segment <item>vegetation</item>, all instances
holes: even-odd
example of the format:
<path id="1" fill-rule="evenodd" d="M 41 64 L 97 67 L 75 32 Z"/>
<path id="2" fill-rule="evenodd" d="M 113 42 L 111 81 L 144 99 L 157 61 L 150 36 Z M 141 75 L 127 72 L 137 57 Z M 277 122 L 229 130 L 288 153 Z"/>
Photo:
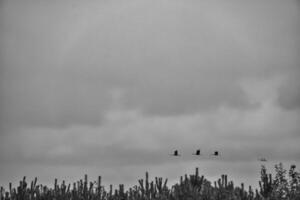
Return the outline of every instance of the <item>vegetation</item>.
<path id="1" fill-rule="evenodd" d="M 195 174 L 188 176 L 181 177 L 180 182 L 174 185 L 170 189 L 167 185 L 167 179 L 160 178 L 156 177 L 153 181 L 149 181 L 147 172 L 145 179 L 138 180 L 138 184 L 124 192 L 124 185 L 120 184 L 118 189 L 113 189 L 112 184 L 107 192 L 101 184 L 101 176 L 98 177 L 98 181 L 92 182 L 88 182 L 88 178 L 85 174 L 85 178 L 75 183 L 66 185 L 65 180 L 59 185 L 56 178 L 53 188 L 37 184 L 37 177 L 28 186 L 25 176 L 17 188 L 13 188 L 9 183 L 9 191 L 5 191 L 1 186 L 1 200 L 124 200 L 200 200 L 277 200 L 281 199 L 288 200 L 300 200 L 300 173 L 295 170 L 296 166 L 292 165 L 287 173 L 282 164 L 275 165 L 275 177 L 273 180 L 271 174 L 268 174 L 264 166 L 261 167 L 261 179 L 259 182 L 259 189 L 254 190 L 250 187 L 245 190 L 243 183 L 239 186 L 235 186 L 232 180 L 228 182 L 227 175 L 222 175 L 220 179 L 212 183 L 198 174 L 198 168 L 196 168 Z"/>

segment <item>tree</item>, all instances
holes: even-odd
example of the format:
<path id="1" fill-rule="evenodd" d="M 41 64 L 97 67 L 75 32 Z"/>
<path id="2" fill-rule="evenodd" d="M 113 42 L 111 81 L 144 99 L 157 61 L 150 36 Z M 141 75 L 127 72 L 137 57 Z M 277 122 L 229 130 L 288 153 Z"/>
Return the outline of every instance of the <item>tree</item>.
<path id="1" fill-rule="evenodd" d="M 300 199 L 300 173 L 295 170 L 296 168 L 296 166 L 295 165 L 291 165 L 289 172 L 289 188 L 290 192 L 289 193 L 289 198 L 292 199 Z"/>
<path id="2" fill-rule="evenodd" d="M 270 197 L 272 193 L 273 189 L 272 177 L 271 174 L 267 174 L 267 171 L 264 165 L 262 165 L 261 168 L 261 181 L 259 181 L 260 191 L 260 195 L 264 197 L 265 198 Z"/>
<path id="3" fill-rule="evenodd" d="M 288 195 L 287 195 L 289 192 L 288 182 L 286 176 L 286 171 L 283 167 L 283 164 L 281 163 L 275 165 L 275 170 L 276 174 L 274 182 L 274 190 L 273 190 L 275 198 L 278 199 L 288 199 Z"/>

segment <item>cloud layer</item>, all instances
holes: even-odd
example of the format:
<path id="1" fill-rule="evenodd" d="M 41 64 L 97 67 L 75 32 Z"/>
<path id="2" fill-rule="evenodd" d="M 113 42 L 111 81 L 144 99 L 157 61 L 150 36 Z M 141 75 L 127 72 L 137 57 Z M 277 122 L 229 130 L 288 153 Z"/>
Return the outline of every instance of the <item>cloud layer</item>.
<path id="1" fill-rule="evenodd" d="M 236 1 L 221 2 L 171 1 L 133 1 L 124 2 L 116 0 L 107 2 L 37 2 L 3 1 L 0 6 L 0 159 L 4 161 L 0 166 L 0 177 L 7 181 L 18 169 L 10 170 L 12 165 L 19 165 L 27 169 L 34 168 L 36 173 L 43 174 L 43 166 L 53 167 L 56 172 L 70 168 L 69 175 L 89 169 L 96 173 L 95 167 L 102 168 L 108 179 L 117 181 L 113 174 L 114 169 L 128 173 L 132 167 L 137 172 L 123 179 L 128 183 L 147 168 L 153 168 L 156 173 L 164 172 L 173 179 L 182 171 L 198 164 L 191 155 L 179 161 L 170 159 L 167 155 L 175 148 L 179 148 L 188 155 L 198 147 L 205 149 L 207 156 L 215 149 L 222 151 L 221 166 L 236 169 L 229 162 L 242 164 L 251 163 L 259 156 L 266 156 L 273 161 L 299 162 L 299 107 L 300 103 L 299 66 L 299 37 L 300 32 L 299 7 L 296 1 L 282 2 L 283 1 L 241 3 Z M 202 157 L 203 167 L 210 176 L 215 176 L 220 169 L 209 171 L 214 164 L 210 157 Z M 251 174 L 256 171 L 249 167 L 239 171 L 227 170 L 232 174 Z M 23 172 L 33 174 L 29 169 Z M 165 171 L 166 166 L 171 172 Z"/>

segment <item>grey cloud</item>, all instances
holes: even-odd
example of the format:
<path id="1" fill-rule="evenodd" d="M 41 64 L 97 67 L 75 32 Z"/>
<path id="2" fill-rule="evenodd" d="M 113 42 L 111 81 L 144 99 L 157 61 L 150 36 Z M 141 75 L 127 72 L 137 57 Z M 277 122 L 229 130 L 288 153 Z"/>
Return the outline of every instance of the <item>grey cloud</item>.
<path id="1" fill-rule="evenodd" d="M 10 75 L 3 78 L 1 88 L 1 106 L 2 110 L 1 117 L 1 124 L 15 126 L 46 126 L 63 127 L 67 125 L 84 124 L 98 125 L 107 107 L 108 109 L 111 99 L 111 95 L 108 90 L 100 85 L 93 85 L 93 82 L 85 80 L 80 81 L 76 77 L 76 75 L 72 76 L 72 72 L 61 72 L 56 70 L 42 68 L 32 71 L 29 69 L 19 69 L 18 72 L 13 72 L 9 69 L 5 69 L 5 73 Z"/>
<path id="2" fill-rule="evenodd" d="M 279 160 L 290 160 L 299 161 L 298 153 L 299 149 L 299 138 L 292 135 L 299 132 L 299 128 L 293 115 L 287 115 L 282 111 L 278 114 L 271 113 L 259 109 L 252 112 L 261 112 L 268 119 L 276 114 L 280 117 L 266 121 L 262 121 L 250 130 L 248 126 L 257 118 L 246 111 L 240 111 L 234 114 L 229 111 L 223 115 L 230 119 L 225 119 L 218 113 L 214 113 L 212 118 L 206 115 L 190 117 L 176 117 L 156 119 L 146 118 L 139 115 L 128 121 L 129 116 L 123 112 L 124 118 L 117 117 L 117 121 L 112 120 L 99 127 L 75 127 L 65 130 L 39 129 L 23 130 L 2 137 L 0 148 L 0 157 L 3 162 L 14 164 L 22 163 L 40 164 L 50 166 L 97 166 L 101 167 L 118 166 L 133 166 L 142 168 L 149 165 L 158 166 L 178 162 L 191 162 L 198 158 L 190 154 L 200 147 L 203 154 L 199 159 L 206 162 L 213 158 L 209 155 L 215 150 L 220 150 L 221 158 L 216 159 L 217 162 L 256 162 L 257 157 L 266 156 L 270 161 Z M 168 155 L 176 148 L 184 155 L 177 160 Z M 272 128 L 267 124 L 273 123 Z"/>
<path id="3" fill-rule="evenodd" d="M 214 4 L 198 3 L 171 3 L 159 5 L 151 2 L 124 5 L 115 2 L 110 4 L 100 4 L 92 7 L 101 8 L 101 12 L 87 12 L 88 4 L 81 9 L 77 8 L 71 9 L 66 5 L 51 4 L 50 9 L 46 3 L 35 4 L 3 4 L 1 22 L 2 26 L 1 49 L 1 106 L 4 110 L 1 115 L 2 126 L 31 126 L 66 127 L 75 124 L 85 124 L 96 125 L 101 123 L 101 119 L 110 108 L 110 104 L 113 100 L 111 94 L 115 91 L 121 91 L 119 102 L 126 109 L 138 109 L 145 114 L 168 116 L 172 115 L 193 114 L 198 112 L 215 110 L 222 106 L 240 109 L 251 109 L 259 107 L 259 102 L 249 102 L 247 96 L 239 84 L 241 80 L 251 78 L 269 78 L 282 73 L 284 77 L 287 71 L 300 63 L 295 56 L 296 50 L 291 41 L 296 37 L 294 29 L 298 22 L 293 15 L 284 15 L 264 8 L 254 17 L 250 11 L 257 8 L 258 4 L 251 4 L 250 9 L 238 4 L 223 4 L 217 12 Z M 274 8 L 299 14 L 287 4 Z M 270 17 L 281 21 L 280 25 L 274 26 L 267 21 Z M 231 12 L 236 6 L 246 12 Z M 295 99 L 289 104 L 297 104 L 297 95 Z M 158 10 L 154 16 L 150 8 Z M 15 9 L 20 12 L 9 12 Z M 268 30 L 272 30 L 271 37 Z M 108 11 L 117 10 L 113 13 Z"/>
<path id="4" fill-rule="evenodd" d="M 5 163 L 17 164 L 20 163 L 28 164 L 29 165 L 40 164 L 48 166 L 90 166 L 96 165 L 100 167 L 120 166 L 124 166 L 128 167 L 133 166 L 140 166 L 155 165 L 168 163 L 173 161 L 166 150 L 163 154 L 160 150 L 151 150 L 127 147 L 122 144 L 117 143 L 112 145 L 105 146 L 97 145 L 83 145 L 79 148 L 74 148 L 74 146 L 71 146 L 71 151 L 66 153 L 62 152 L 58 154 L 51 154 L 51 148 L 48 148 L 48 151 L 43 151 L 26 155 L 25 155 L 20 151 L 13 151 L 4 155 L 1 155 L 2 161 Z M 64 146 L 68 146 L 67 144 Z"/>
<path id="5" fill-rule="evenodd" d="M 125 95 L 124 99 L 125 103 L 131 107 L 137 106 L 140 107 L 145 114 L 158 115 L 166 116 L 170 115 L 193 114 L 204 111 L 208 111 L 217 109 L 221 106 L 226 106 L 239 109 L 245 109 L 254 108 L 257 106 L 247 101 L 246 95 L 240 87 L 236 83 L 232 82 L 227 83 L 216 79 L 208 80 L 200 75 L 198 77 L 192 78 L 188 75 L 182 80 L 173 78 L 171 74 L 169 74 L 162 80 L 154 78 L 153 83 L 148 84 L 147 87 L 140 86 L 140 87 L 131 89 Z"/>
<path id="6" fill-rule="evenodd" d="M 72 177 L 91 168 L 105 169 L 111 180 L 116 178 L 115 172 L 120 170 L 136 181 L 135 173 L 128 175 L 134 169 L 144 172 L 146 167 L 155 167 L 158 174 L 163 172 L 174 179 L 179 170 L 185 170 L 191 166 L 203 165 L 210 174 L 223 173 L 224 168 L 236 175 L 242 169 L 249 177 L 257 166 L 253 159 L 263 153 L 272 161 L 283 160 L 299 162 L 299 82 L 299 10 L 294 1 L 254 1 L 241 3 L 237 1 L 202 2 L 198 1 L 151 1 L 135 0 L 128 2 L 115 0 L 88 3 L 51 1 L 25 1 L 1 1 L 0 10 L 0 158 L 3 162 L 0 166 L 1 181 L 22 172 L 40 173 L 52 180 L 45 171 L 52 169 L 51 176 L 62 169 Z M 201 148 L 207 155 L 217 148 L 222 154 L 222 161 L 203 156 L 200 162 L 190 155 L 196 148 Z M 175 160 L 168 155 L 176 147 L 186 156 Z M 239 165 L 244 163 L 252 163 L 245 170 Z"/>
<path id="7" fill-rule="evenodd" d="M 58 172 L 47 176 L 48 181 L 60 175 L 59 170 L 72 169 L 63 174 L 72 177 L 77 176 L 92 170 L 94 174 L 108 176 L 108 181 L 114 180 L 118 183 L 125 181 L 131 183 L 147 170 L 152 170 L 151 174 L 159 176 L 160 175 L 173 179 L 187 172 L 187 169 L 199 166 L 204 175 L 219 175 L 223 173 L 233 174 L 235 179 L 238 178 L 249 183 L 247 176 L 258 177 L 259 163 L 256 159 L 261 156 L 266 158 L 272 163 L 281 161 L 299 163 L 299 138 L 290 135 L 291 131 L 300 131 L 294 115 L 279 109 L 273 113 L 274 108 L 270 107 L 265 110 L 261 108 L 254 110 L 242 110 L 232 111 L 232 109 L 192 116 L 146 117 L 139 114 L 133 115 L 124 111 L 114 115 L 100 127 L 71 127 L 64 129 L 24 129 L 1 136 L 0 147 L 0 157 L 3 162 L 0 166 L 1 170 L 0 177 L 8 177 L 5 173 L 18 174 L 18 170 L 24 173 L 30 173 L 36 175 L 43 173 L 43 169 L 51 169 Z M 176 148 L 181 152 L 182 157 L 176 158 L 168 155 Z M 215 149 L 220 151 L 222 157 L 216 158 L 209 156 Z M 191 155 L 197 148 L 201 148 L 203 156 L 197 157 Z M 123 174 L 120 178 L 116 178 L 115 172 L 126 172 L 130 178 Z M 261 114 L 265 117 L 261 120 L 256 118 Z M 17 167 L 12 168 L 8 166 L 22 166 L 22 171 Z M 28 169 L 38 169 L 32 172 Z"/>
<path id="8" fill-rule="evenodd" d="M 231 142 L 227 143 L 223 142 L 215 145 L 209 145 L 212 147 L 202 146 L 202 156 L 198 157 L 191 155 L 195 149 L 187 147 L 179 150 L 183 157 L 175 158 L 169 155 L 173 149 L 169 147 L 154 150 L 150 150 L 138 148 L 127 147 L 122 144 L 117 143 L 113 145 L 103 147 L 99 145 L 98 146 L 92 145 L 87 146 L 83 145 L 79 148 L 72 148 L 71 152 L 64 154 L 53 155 L 43 152 L 26 156 L 19 152 L 6 153 L 5 155 L 1 155 L 1 158 L 4 163 L 17 165 L 21 163 L 28 165 L 63 166 L 96 166 L 105 168 L 113 166 L 134 167 L 144 168 L 147 166 L 160 166 L 166 164 L 185 163 L 197 161 L 208 162 L 212 161 L 219 163 L 219 164 L 229 162 L 256 162 L 258 158 L 265 157 L 270 161 L 288 161 L 292 160 L 296 162 L 300 162 L 300 158 L 298 154 L 298 142 L 289 141 L 275 142 L 270 142 L 267 144 L 264 142 L 252 142 L 240 141 L 237 143 Z M 215 158 L 209 155 L 215 150 L 219 150 L 221 157 Z M 289 149 L 283 148 L 283 144 L 289 145 Z M 253 145 L 256 145 L 255 149 L 253 151 Z"/>
<path id="9" fill-rule="evenodd" d="M 289 76 L 284 82 L 279 89 L 279 95 L 277 100 L 278 100 L 279 105 L 283 108 L 288 110 L 292 110 L 299 109 L 300 107 L 300 83 L 299 79 L 300 71 L 299 69 L 297 70 L 295 70 L 293 75 Z"/>

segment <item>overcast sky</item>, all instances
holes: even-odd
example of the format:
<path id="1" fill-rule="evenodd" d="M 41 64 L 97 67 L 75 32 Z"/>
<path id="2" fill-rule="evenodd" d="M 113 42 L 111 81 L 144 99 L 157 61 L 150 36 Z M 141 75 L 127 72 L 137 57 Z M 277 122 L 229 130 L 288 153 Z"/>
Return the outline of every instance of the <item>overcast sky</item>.
<path id="1" fill-rule="evenodd" d="M 259 178 L 260 164 L 257 157 L 266 157 L 270 167 L 279 162 L 283 162 L 287 168 L 291 162 L 300 165 L 300 7 L 299 1 L 266 0 L 260 1 L 135 0 L 64 1 L 1 1 L 0 2 L 0 184 L 7 186 L 9 181 L 17 182 L 24 175 L 31 177 L 38 176 L 42 183 L 51 184 L 57 176 L 60 180 L 75 181 L 86 173 L 96 180 L 97 175 L 102 175 L 105 184 L 125 183 L 127 187 L 134 184 L 148 170 L 151 176 L 162 176 L 174 181 L 185 173 L 192 173 L 195 167 L 199 167 L 201 172 L 213 181 L 225 172 L 234 180 L 252 184 Z M 204 155 L 198 158 L 191 156 L 192 152 L 200 147 Z M 168 156 L 175 148 L 184 156 L 176 158 Z M 212 159 L 209 155 L 215 150 L 220 150 L 221 157 Z"/>

